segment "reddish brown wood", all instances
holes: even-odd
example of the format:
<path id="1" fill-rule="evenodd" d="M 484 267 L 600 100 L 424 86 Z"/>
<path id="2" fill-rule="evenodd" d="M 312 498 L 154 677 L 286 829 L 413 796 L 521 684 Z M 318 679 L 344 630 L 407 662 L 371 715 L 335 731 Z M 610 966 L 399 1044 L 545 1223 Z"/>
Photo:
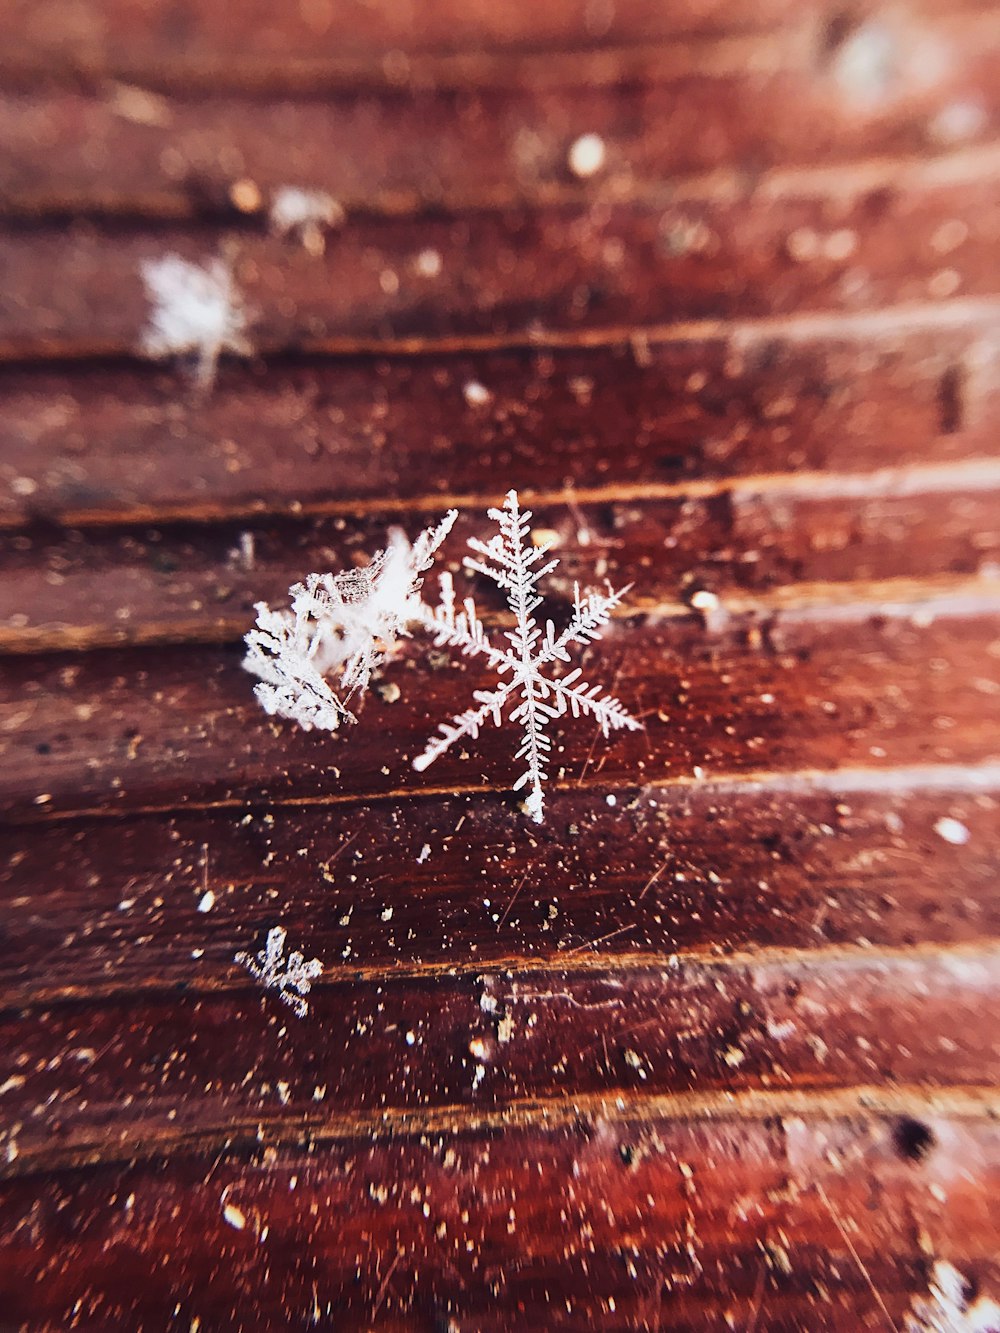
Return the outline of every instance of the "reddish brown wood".
<path id="1" fill-rule="evenodd" d="M 183 1105 L 207 1142 L 263 1121 L 270 1136 L 287 1138 L 343 1120 L 361 1133 L 381 1116 L 398 1121 L 404 1112 L 459 1116 L 548 1104 L 559 1114 L 568 1085 L 584 1107 L 599 1098 L 677 1097 L 678 1114 L 725 1108 L 725 1095 L 794 1089 L 801 1101 L 812 1091 L 889 1085 L 900 1100 L 967 1085 L 992 1090 L 1000 1073 L 998 954 L 993 949 L 980 954 L 844 960 L 811 959 L 782 964 L 632 967 L 582 974 L 566 969 L 492 976 L 361 981 L 347 974 L 313 992 L 306 1023 L 239 975 L 236 995 L 192 993 L 182 996 L 168 990 L 11 1014 L 0 1023 L 13 1081 L 4 1103 L 16 1144 L 15 1170 L 110 1155 L 125 1160 L 171 1150 L 177 1108 Z M 121 1122 L 121 1105 L 132 1108 L 127 1125 Z"/>
<path id="2" fill-rule="evenodd" d="M 758 43 L 714 71 L 700 52 L 683 59 L 674 45 L 645 55 L 645 67 L 606 83 L 580 62 L 572 66 L 579 83 L 548 88 L 420 89 L 255 101 L 209 96 L 165 99 L 112 84 L 91 95 L 75 90 L 12 93 L 0 98 L 0 133 L 6 149 L 0 168 L 0 207 L 9 212 L 136 212 L 175 218 L 236 211 L 233 203 L 266 209 L 275 190 L 292 183 L 330 191 L 348 210 L 402 212 L 421 207 L 456 209 L 566 200 L 614 200 L 659 192 L 665 202 L 686 184 L 676 178 L 717 171 L 723 179 L 751 181 L 769 169 L 938 151 L 953 144 L 948 117 L 956 102 L 978 108 L 958 143 L 986 143 L 1000 125 L 1000 26 L 994 13 L 927 27 L 920 41 L 940 54 L 930 77 L 927 59 L 902 60 L 885 95 L 860 105 L 833 60 L 818 74 L 815 51 Z M 569 148 L 583 132 L 599 134 L 605 143 L 606 165 L 589 181 L 580 182 L 569 167 Z M 552 60 L 539 59 L 536 76 L 544 79 Z M 852 164 L 843 171 L 847 184 L 860 169 Z"/>
<path id="3" fill-rule="evenodd" d="M 405 82 L 428 53 L 438 77 L 450 67 L 441 55 L 496 51 L 505 57 L 486 66 L 495 78 L 517 55 L 543 51 L 550 61 L 569 52 L 576 67 L 587 50 L 690 38 L 712 38 L 779 27 L 774 46 L 778 51 L 803 27 L 819 48 L 837 48 L 873 14 L 885 26 L 886 14 L 866 0 L 847 15 L 830 3 L 797 0 L 686 0 L 665 6 L 653 0 L 620 0 L 608 8 L 575 0 L 552 0 L 543 10 L 520 1 L 497 6 L 482 0 L 427 0 L 419 6 L 390 0 L 341 0 L 308 10 L 292 5 L 276 11 L 261 0 L 242 4 L 238 24 L 221 0 L 182 0 L 169 6 L 136 7 L 125 0 L 70 5 L 69 0 L 16 0 L 9 9 L 2 68 L 7 78 L 74 73 L 152 80 L 173 78 L 227 84 L 329 80 Z M 900 40 L 911 39 L 925 17 L 989 10 L 991 0 L 910 0 L 903 12 L 889 13 L 889 31 Z M 482 76 L 484 61 L 456 62 L 466 79 Z M 703 62 L 712 52 L 701 47 Z"/>
<path id="4" fill-rule="evenodd" d="M 254 807 L 245 810 L 128 817 L 109 823 L 60 821 L 40 829 L 7 828 L 0 836 L 5 872 L 1 890 L 8 940 L 0 977 L 10 1006 L 192 988 L 199 993 L 239 983 L 231 960 L 278 921 L 326 963 L 331 983 L 363 978 L 377 985 L 388 976 L 491 975 L 506 994 L 524 967 L 550 971 L 611 966 L 669 969 L 672 955 L 687 967 L 725 957 L 770 959 L 803 971 L 842 966 L 844 949 L 859 963 L 914 946 L 982 948 L 996 935 L 999 907 L 995 871 L 999 778 L 935 770 L 839 773 L 816 785 L 792 775 L 763 784 L 666 785 L 609 806 L 601 793 L 574 789 L 553 794 L 547 826 L 529 831 L 516 811 L 482 797 L 428 798 L 420 802 L 385 801 L 346 809 Z M 949 845 L 934 829 L 942 817 L 957 819 L 970 831 L 966 846 Z M 196 910 L 208 890 L 215 896 L 208 914 Z"/>
<path id="5" fill-rule="evenodd" d="M 584 779 L 602 793 L 690 776 L 695 765 L 717 775 L 862 765 L 884 770 L 922 763 L 970 763 L 997 758 L 1000 745 L 991 704 L 996 686 L 995 619 L 992 609 L 961 615 L 946 599 L 939 606 L 917 604 L 888 615 L 851 606 L 838 613 L 785 614 L 757 627 L 751 616 L 709 633 L 699 617 L 621 623 L 580 660 L 644 722 L 644 731 L 601 739 L 584 720 L 561 719 L 551 765 L 554 783 L 573 787 Z M 469 750 L 451 750 L 423 775 L 410 767 L 439 723 L 465 708 L 492 679 L 469 663 L 408 652 L 390 671 L 403 692 L 397 703 L 371 697 L 357 726 L 320 734 L 266 719 L 256 703 L 237 649 L 180 647 L 9 660 L 5 667 L 0 704 L 4 766 L 0 774 L 0 805 L 13 817 L 58 811 L 289 799 L 366 801 L 405 791 L 491 791 L 491 801 L 506 802 L 503 787 L 516 777 L 514 730 L 489 728 Z"/>
<path id="6" fill-rule="evenodd" d="M 507 484 L 527 495 L 597 491 L 601 497 L 685 487 L 696 481 L 799 472 L 860 472 L 909 463 L 944 463 L 996 454 L 998 387 L 996 348 L 1000 317 L 946 306 L 941 323 L 927 310 L 881 330 L 834 319 L 825 333 L 745 327 L 726 336 L 572 349 L 320 360 L 224 367 L 208 401 L 193 399 L 180 372 L 110 365 L 58 369 L 44 366 L 0 368 L 1 524 L 226 518 L 257 513 L 386 510 L 393 505 L 434 511 L 450 497 L 495 495 Z M 490 396 L 483 404 L 465 398 L 469 384 L 482 384 Z"/>
<path id="7" fill-rule="evenodd" d="M 969 1274 L 995 1290 L 997 1231 L 987 1202 L 999 1187 L 997 1127 L 944 1114 L 928 1117 L 929 1150 L 915 1162 L 906 1152 L 908 1125 L 897 1117 L 799 1116 L 680 1122 L 635 1108 L 635 1112 L 582 1113 L 550 1127 L 510 1125 L 481 1134 L 437 1132 L 333 1143 L 304 1151 L 262 1142 L 246 1164 L 238 1158 L 173 1154 L 162 1163 L 99 1167 L 54 1179 L 12 1181 L 2 1188 L 3 1294 L 9 1315 L 49 1328 L 76 1318 L 134 1329 L 172 1309 L 200 1326 L 336 1318 L 340 1327 L 428 1329 L 576 1328 L 599 1311 L 605 1328 L 670 1327 L 689 1331 L 766 1319 L 766 1327 L 783 1331 L 885 1328 L 887 1310 L 899 1326 L 915 1292 L 926 1291 L 930 1254 L 956 1257 Z M 44 1274 L 38 1255 L 55 1251 L 74 1259 Z"/>
<path id="8" fill-rule="evenodd" d="M 319 259 L 288 243 L 246 232 L 234 237 L 236 280 L 258 315 L 255 334 L 260 351 L 316 346 L 357 349 L 376 342 L 411 340 L 417 345 L 455 337 L 505 341 L 545 340 L 550 333 L 578 338 L 594 331 L 693 321 L 713 322 L 815 311 L 869 311 L 888 304 L 997 295 L 996 255 L 1000 208 L 992 180 L 959 167 L 959 179 L 940 182 L 951 166 L 889 176 L 860 195 L 795 194 L 756 201 L 709 198 L 664 205 L 599 206 L 584 213 L 567 207 L 407 219 L 358 220 Z M 138 347 L 150 310 L 140 275 L 141 262 L 175 251 L 195 261 L 216 254 L 226 238 L 209 226 L 144 230 L 77 224 L 7 234 L 0 251 L 0 353 L 6 356 L 131 351 Z M 437 277 L 421 277 L 416 258 L 430 249 L 441 259 Z"/>
<path id="9" fill-rule="evenodd" d="M 281 7 L 185 0 L 14 0 L 0 53 L 0 652 L 0 1038 L 0 1325 L 28 1329 L 526 1329 L 909 1331 L 939 1261 L 997 1301 L 1000 759 L 998 585 L 998 33 L 992 2 L 563 1 L 317 0 Z M 488 676 L 408 643 L 351 728 L 331 738 L 267 720 L 238 661 L 252 604 L 314 567 L 342 568 L 455 503 L 463 513 L 443 558 L 456 567 L 485 507 L 513 485 L 560 544 L 544 612 L 564 619 L 574 580 L 635 582 L 625 609 L 581 663 L 644 721 L 644 731 L 605 742 L 585 723 L 558 725 L 545 824 L 530 824 L 510 792 L 517 732 L 492 730 L 416 775 L 411 757 Z M 143 364 L 136 353 L 149 312 L 139 265 L 173 249 L 195 260 L 225 254 L 251 309 L 257 359 L 224 362 L 212 394 L 193 395 L 183 366 Z M 234 962 L 276 923 L 326 970 L 301 1021 Z M 267 235 L 264 209 L 280 184 L 320 185 L 348 206 L 322 257 Z M 598 133 L 607 158 L 592 178 L 573 175 L 570 145 Z M 501 601 L 466 576 L 493 634 L 508 625 Z M 707 618 L 687 606 L 697 588 L 721 597 Z"/>
<path id="10" fill-rule="evenodd" d="M 364 4 L 343 0 L 307 13 L 297 6 L 276 12 L 258 0 L 243 5 L 238 26 L 221 3 L 194 4 L 187 0 L 168 11 L 138 10 L 126 0 L 70 7 L 65 0 L 47 0 L 34 6 L 15 0 L 9 16 L 7 64 L 44 61 L 47 70 L 60 60 L 114 68 L 135 61 L 166 63 L 243 62 L 272 69 L 282 63 L 359 55 L 378 62 L 388 50 L 451 51 L 481 47 L 505 49 L 587 46 L 603 42 L 638 42 L 698 33 L 707 34 L 757 28 L 794 18 L 801 8 L 789 0 L 736 0 L 690 0 L 666 8 L 649 0 L 630 0 L 600 14 L 580 0 L 554 0 L 543 13 L 520 1 L 499 7 L 476 0 L 433 0 L 417 8 L 387 0 Z M 926 7 L 933 11 L 937 0 L 927 0 Z"/>
<path id="11" fill-rule="evenodd" d="M 996 572 L 1000 551 L 1000 465 L 978 462 L 911 473 L 906 487 L 926 486 L 915 494 L 897 495 L 898 478 L 802 478 L 732 486 L 712 494 L 647 503 L 608 500 L 604 505 L 543 505 L 532 509 L 536 531 L 555 534 L 560 565 L 548 584 L 553 595 L 572 600 L 574 584 L 630 586 L 629 607 L 683 612 L 684 600 L 699 590 L 714 590 L 729 612 L 769 614 L 786 606 L 856 597 L 864 583 L 869 597 L 901 598 L 997 592 L 995 583 L 954 577 Z M 415 536 L 428 515 L 388 514 L 347 522 L 343 517 L 302 523 L 98 529 L 62 536 L 22 534 L 0 537 L 0 648 L 17 652 L 126 643 L 240 640 L 255 620 L 254 604 L 286 605 L 288 589 L 310 572 L 347 569 L 385 546 L 387 530 L 396 523 Z M 485 502 L 477 513 L 464 511 L 445 550 L 457 568 L 467 538 L 482 531 Z M 844 493 L 819 499 L 815 489 L 837 490 Z M 425 595 L 434 600 L 437 583 L 430 577 Z"/>

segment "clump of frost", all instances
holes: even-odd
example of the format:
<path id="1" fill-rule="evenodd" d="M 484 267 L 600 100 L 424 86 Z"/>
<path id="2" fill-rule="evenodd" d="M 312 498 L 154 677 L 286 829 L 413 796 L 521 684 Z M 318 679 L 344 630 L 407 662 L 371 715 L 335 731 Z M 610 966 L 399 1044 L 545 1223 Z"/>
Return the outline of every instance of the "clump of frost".
<path id="1" fill-rule="evenodd" d="M 267 713 L 296 721 L 305 729 L 336 730 L 342 722 L 356 720 L 344 702 L 355 694 L 364 694 L 374 673 L 419 615 L 421 578 L 456 519 L 458 511 L 449 511 L 440 524 L 421 533 L 412 546 L 400 530 L 391 531 L 387 548 L 377 554 L 365 568 L 338 573 L 312 574 L 290 589 L 291 610 L 272 610 L 264 603 L 258 603 L 256 628 L 246 635 L 248 652 L 243 665 L 260 680 L 254 692 Z M 334 693 L 326 677 L 339 674 L 339 696 Z"/>
<path id="2" fill-rule="evenodd" d="M 220 355 L 227 351 L 242 356 L 250 356 L 253 349 L 246 336 L 247 316 L 227 262 L 217 257 L 208 260 L 202 265 L 190 262 L 173 252 L 157 259 L 143 261 L 141 273 L 153 309 L 141 339 L 141 350 L 150 357 L 161 358 L 179 355 L 193 355 L 195 383 L 200 390 L 208 390 L 214 381 Z"/>
<path id="3" fill-rule="evenodd" d="M 306 250 L 314 256 L 323 255 L 325 248 L 325 231 L 343 224 L 346 212 L 336 199 L 325 191 L 283 185 L 274 192 L 268 215 L 271 231 L 280 237 L 296 235 Z"/>
<path id="4" fill-rule="evenodd" d="M 267 989 L 275 989 L 282 1000 L 291 1007 L 298 1017 L 305 1017 L 308 1011 L 308 1003 L 304 997 L 310 992 L 312 984 L 322 973 L 324 965 L 317 959 L 305 960 L 302 952 L 294 951 L 284 958 L 284 948 L 287 932 L 282 926 L 276 926 L 269 931 L 264 949 L 252 955 L 240 950 L 235 956 L 235 961 L 247 967 L 251 974 Z"/>
<path id="5" fill-rule="evenodd" d="M 905 1325 L 905 1333 L 1000 1333 L 1000 1305 L 982 1295 L 974 1302 L 969 1301 L 965 1279 L 955 1267 L 946 1261 L 938 1260 L 932 1270 L 929 1295 L 915 1299 Z"/>

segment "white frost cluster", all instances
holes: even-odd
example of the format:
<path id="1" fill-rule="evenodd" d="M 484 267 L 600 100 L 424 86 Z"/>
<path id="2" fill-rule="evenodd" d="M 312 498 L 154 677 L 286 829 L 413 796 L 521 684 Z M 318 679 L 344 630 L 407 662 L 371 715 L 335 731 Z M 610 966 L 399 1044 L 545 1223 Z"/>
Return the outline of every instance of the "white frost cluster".
<path id="1" fill-rule="evenodd" d="M 490 718 L 498 727 L 506 717 L 521 728 L 522 739 L 516 755 L 526 764 L 513 789 L 525 791 L 525 807 L 534 820 L 541 822 L 550 749 L 549 722 L 566 714 L 593 717 L 606 737 L 613 730 L 640 727 L 615 698 L 582 680 L 579 667 L 561 675 L 555 665 L 571 661 L 570 648 L 595 641 L 628 590 L 576 593 L 568 626 L 558 635 L 550 620 L 542 628 L 534 618 L 541 601 L 536 586 L 559 562 L 543 560 L 550 547 L 531 544 L 529 511 L 520 509 L 516 491 L 508 492 L 503 508 L 488 511 L 500 530 L 488 543 L 472 538 L 465 567 L 490 579 L 504 592 L 515 623 L 497 642 L 488 638 L 471 597 L 457 610 L 453 581 L 447 571 L 440 576 L 440 602 L 433 608 L 420 597 L 422 576 L 457 518 L 452 510 L 437 527 L 426 529 L 412 546 L 398 531 L 366 568 L 339 574 L 312 575 L 291 589 L 291 609 L 276 611 L 257 603 L 257 627 L 247 635 L 246 668 L 260 680 L 254 690 L 266 712 L 296 721 L 306 729 L 336 730 L 342 722 L 356 720 L 345 701 L 368 688 L 372 674 L 403 635 L 422 627 L 438 645 L 458 649 L 463 655 L 482 657 L 499 678 L 496 688 L 474 692 L 475 705 L 443 725 L 413 764 L 420 772 L 458 741 L 476 737 Z M 339 675 L 339 694 L 327 681 Z"/>
<path id="2" fill-rule="evenodd" d="M 344 701 L 368 688 L 371 676 L 419 614 L 421 577 L 458 516 L 451 510 L 437 527 L 426 529 L 412 546 L 400 530 L 392 531 L 387 549 L 377 554 L 367 567 L 338 574 L 312 574 L 290 589 L 291 610 L 272 611 L 265 603 L 256 603 L 257 627 L 246 636 L 248 652 L 243 665 L 260 680 L 254 692 L 267 713 L 296 721 L 305 729 L 336 730 L 343 721 L 356 721 Z M 335 695 L 325 677 L 338 673 L 341 696 Z"/>
<path id="3" fill-rule="evenodd" d="M 413 767 L 423 770 L 462 737 L 476 738 L 488 718 L 499 726 L 510 704 L 509 719 L 522 727 L 523 738 L 516 756 L 527 764 L 513 789 L 527 788 L 525 807 L 536 823 L 543 819 L 543 792 L 551 741 L 545 730 L 550 720 L 565 714 L 593 716 L 606 737 L 612 729 L 639 729 L 639 723 L 629 716 L 617 699 L 582 681 L 579 667 L 559 678 L 548 673 L 554 662 L 570 662 L 569 645 L 584 645 L 596 639 L 628 589 L 581 595 L 577 586 L 571 623 L 558 636 L 550 620 L 542 631 L 533 616 L 542 599 L 536 592 L 539 581 L 558 565 L 558 559 L 539 565 L 550 547 L 530 544 L 530 510 L 520 510 L 516 491 L 508 492 L 503 509 L 488 511 L 501 530 L 486 544 L 474 538 L 468 543 L 478 558 L 465 558 L 466 567 L 487 577 L 504 591 L 516 626 L 504 636 L 508 642 L 497 646 L 487 638 L 471 597 L 456 614 L 453 584 L 449 574 L 441 575 L 441 602 L 435 610 L 423 610 L 423 623 L 434 634 L 436 644 L 457 648 L 468 656 L 483 656 L 501 679 L 495 690 L 474 692 L 477 704 L 441 726 L 439 736 L 431 740 Z"/>
<path id="4" fill-rule="evenodd" d="M 209 259 L 204 265 L 194 264 L 173 252 L 158 259 L 143 261 L 140 271 L 153 307 L 148 325 L 142 334 L 141 347 L 146 355 L 156 358 L 193 354 L 195 361 L 195 383 L 200 390 L 211 388 L 220 356 L 225 350 L 244 357 L 252 354 L 252 347 L 246 337 L 247 317 L 227 264 L 220 258 Z"/>
<path id="5" fill-rule="evenodd" d="M 1000 1305 L 982 1295 L 971 1305 L 966 1295 L 966 1283 L 961 1273 L 946 1261 L 937 1260 L 932 1271 L 929 1297 L 915 1299 L 905 1325 L 905 1333 L 1000 1333 Z"/>
<path id="6" fill-rule="evenodd" d="M 252 956 L 242 950 L 235 955 L 235 961 L 247 967 L 250 972 L 267 989 L 276 989 L 281 997 L 301 1019 L 308 1013 L 308 1003 L 304 997 L 310 992 L 312 983 L 322 975 L 323 965 L 318 959 L 305 960 L 301 952 L 294 951 L 284 958 L 284 948 L 287 932 L 282 926 L 275 926 L 268 932 L 265 949 Z"/>
<path id="7" fill-rule="evenodd" d="M 326 191 L 289 186 L 277 188 L 272 198 L 268 218 L 272 233 L 282 237 L 294 234 L 300 239 L 305 249 L 314 256 L 322 255 L 325 248 L 325 231 L 339 226 L 345 219 L 344 208 Z"/>

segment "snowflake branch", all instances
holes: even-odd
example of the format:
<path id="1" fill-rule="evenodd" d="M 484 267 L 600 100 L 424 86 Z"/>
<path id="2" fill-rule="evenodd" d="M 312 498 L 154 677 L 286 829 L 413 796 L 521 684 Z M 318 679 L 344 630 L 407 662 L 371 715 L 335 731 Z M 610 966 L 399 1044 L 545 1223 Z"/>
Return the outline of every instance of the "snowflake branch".
<path id="1" fill-rule="evenodd" d="M 473 697 L 482 702 L 480 708 L 457 715 L 448 723 L 443 723 L 439 725 L 440 736 L 431 738 L 422 754 L 412 761 L 416 771 L 423 771 L 453 744 L 464 737 L 477 738 L 482 727 L 490 715 L 498 727 L 502 720 L 501 714 L 504 703 L 514 689 L 515 681 L 494 692 L 475 691 Z"/>

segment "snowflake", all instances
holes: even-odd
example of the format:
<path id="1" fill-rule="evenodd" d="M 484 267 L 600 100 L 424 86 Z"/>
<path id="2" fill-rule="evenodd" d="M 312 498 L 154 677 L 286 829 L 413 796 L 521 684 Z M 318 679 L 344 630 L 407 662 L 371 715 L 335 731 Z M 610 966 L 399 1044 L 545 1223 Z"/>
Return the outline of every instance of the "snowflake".
<path id="1" fill-rule="evenodd" d="M 487 544 L 472 538 L 468 544 L 480 559 L 466 558 L 465 566 L 486 576 L 505 592 L 516 626 L 505 635 L 508 645 L 496 646 L 486 636 L 471 598 L 464 600 L 462 611 L 456 612 L 453 583 L 448 573 L 441 576 L 441 602 L 436 609 L 421 607 L 422 624 L 434 635 L 436 644 L 460 649 L 467 656 L 482 656 L 503 680 L 495 690 L 474 692 L 478 706 L 467 710 L 440 727 L 440 733 L 414 762 L 415 769 L 424 770 L 456 742 L 466 737 L 476 738 L 489 717 L 500 726 L 504 710 L 514 702 L 508 717 L 522 727 L 523 739 L 516 756 L 527 764 L 513 789 L 528 788 L 524 806 L 536 822 L 542 822 L 547 759 L 552 744 L 545 730 L 549 721 L 566 713 L 593 716 L 606 737 L 612 728 L 640 729 L 615 697 L 602 696 L 599 687 L 586 685 L 578 668 L 561 677 L 546 673 L 556 661 L 570 661 L 569 645 L 584 645 L 600 637 L 600 632 L 628 589 L 581 595 L 576 587 L 573 614 L 567 628 L 557 636 L 550 620 L 543 631 L 532 617 L 542 601 L 536 590 L 539 581 L 559 563 L 554 559 L 540 566 L 549 546 L 532 547 L 529 536 L 530 511 L 520 511 L 516 492 L 509 491 L 502 510 L 488 511 L 501 530 Z"/>
<path id="2" fill-rule="evenodd" d="M 308 252 L 314 256 L 321 256 L 325 249 L 325 230 L 335 228 L 343 223 L 345 216 L 344 209 L 335 198 L 325 191 L 304 189 L 299 187 L 284 186 L 277 189 L 273 195 L 268 217 L 270 227 L 273 233 L 281 237 L 296 235 Z"/>
<path id="3" fill-rule="evenodd" d="M 938 1260 L 931 1271 L 930 1298 L 919 1298 L 913 1302 L 912 1311 L 907 1317 L 906 1333 L 1000 1333 L 1000 1305 L 982 1295 L 971 1305 L 966 1292 L 966 1283 L 961 1273 L 946 1261 Z"/>
<path id="4" fill-rule="evenodd" d="M 277 925 L 268 932 L 265 949 L 252 956 L 241 950 L 235 956 L 235 961 L 247 967 L 250 972 L 266 989 L 276 989 L 281 997 L 301 1019 L 308 1013 L 308 1004 L 304 997 L 309 993 L 313 982 L 322 974 L 323 964 L 317 959 L 305 960 L 301 952 L 294 951 L 285 958 L 284 949 L 287 931 L 282 927 Z"/>
<path id="5" fill-rule="evenodd" d="M 195 354 L 195 383 L 199 390 L 207 390 L 213 384 L 219 357 L 224 350 L 243 356 L 252 355 L 252 348 L 245 336 L 247 318 L 227 264 L 219 258 L 210 259 L 203 265 L 192 263 L 172 252 L 158 259 L 143 261 L 141 272 L 153 309 L 149 325 L 143 332 L 141 346 L 146 355 L 157 358 L 181 354 Z"/>
<path id="6" fill-rule="evenodd" d="M 458 513 L 452 509 L 436 527 L 426 529 L 412 545 L 398 528 L 390 533 L 388 548 L 378 553 L 365 568 L 337 574 L 312 574 L 290 589 L 291 610 L 272 611 L 265 603 L 257 603 L 257 628 L 246 635 L 248 650 L 243 666 L 261 680 L 254 692 L 267 713 L 296 721 L 305 729 L 336 730 L 342 722 L 357 720 L 327 683 L 326 676 L 339 671 L 339 683 L 344 699 L 367 690 L 372 674 L 420 614 L 421 577 L 454 523 Z"/>

